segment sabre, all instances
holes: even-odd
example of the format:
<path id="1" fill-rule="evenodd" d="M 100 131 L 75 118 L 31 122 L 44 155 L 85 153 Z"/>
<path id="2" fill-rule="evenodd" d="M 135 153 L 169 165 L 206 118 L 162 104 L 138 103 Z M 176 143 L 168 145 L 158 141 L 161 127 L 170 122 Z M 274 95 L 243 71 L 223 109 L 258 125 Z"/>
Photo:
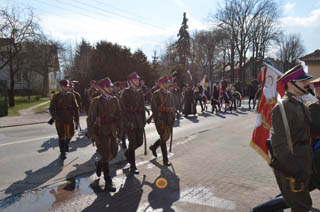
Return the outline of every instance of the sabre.
<path id="1" fill-rule="evenodd" d="M 169 152 L 173 151 L 172 150 L 172 146 L 173 134 L 173 125 L 171 128 L 171 134 L 170 143 L 170 147 Z"/>
<path id="2" fill-rule="evenodd" d="M 145 130 L 143 130 L 144 142 L 144 155 L 147 155 L 147 143 Z"/>

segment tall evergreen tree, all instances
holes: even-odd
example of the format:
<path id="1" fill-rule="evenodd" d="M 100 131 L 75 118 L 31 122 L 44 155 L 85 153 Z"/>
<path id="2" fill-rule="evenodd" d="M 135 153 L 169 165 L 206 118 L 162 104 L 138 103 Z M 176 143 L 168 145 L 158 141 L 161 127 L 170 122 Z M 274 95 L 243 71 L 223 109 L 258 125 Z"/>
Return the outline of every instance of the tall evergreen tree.
<path id="1" fill-rule="evenodd" d="M 184 11 L 182 25 L 179 30 L 179 33 L 177 34 L 178 38 L 178 40 L 176 43 L 177 53 L 178 51 L 179 64 L 186 69 L 188 66 L 188 59 L 190 56 L 190 34 L 189 36 L 187 21 L 189 20 L 186 18 L 186 14 Z"/>

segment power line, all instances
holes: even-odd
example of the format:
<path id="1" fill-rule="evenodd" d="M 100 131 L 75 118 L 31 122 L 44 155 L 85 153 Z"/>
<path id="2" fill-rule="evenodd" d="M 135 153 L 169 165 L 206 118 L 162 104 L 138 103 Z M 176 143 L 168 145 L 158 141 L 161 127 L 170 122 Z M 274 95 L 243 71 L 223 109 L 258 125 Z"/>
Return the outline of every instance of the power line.
<path id="1" fill-rule="evenodd" d="M 33 0 L 37 2 L 37 3 L 41 2 L 41 3 L 46 6 L 58 8 L 69 12 L 71 11 L 75 12 L 80 15 L 84 17 L 92 18 L 94 19 L 101 20 L 96 17 L 83 14 L 78 12 L 79 11 L 72 10 L 62 7 L 60 7 L 60 6 L 49 3 L 48 2 L 44 0 L 45 1 L 39 0 Z"/>
<path id="2" fill-rule="evenodd" d="M 165 30 L 165 28 L 163 28 L 163 27 L 151 24 L 141 21 L 134 19 L 128 16 L 119 14 L 120 13 L 113 12 L 108 10 L 93 6 L 89 4 L 84 3 L 78 0 L 73 0 L 73 1 L 86 6 L 89 7 L 94 8 L 94 9 L 102 11 L 102 12 L 112 14 L 112 15 L 120 17 L 131 21 L 136 22 L 141 24 L 150 26 L 156 28 L 160 28 Z"/>
<path id="3" fill-rule="evenodd" d="M 114 9 L 122 13 L 128 14 L 130 16 L 142 19 L 146 19 L 146 17 L 139 16 L 135 14 L 131 13 L 130 15 L 129 12 L 130 14 L 130 12 L 120 9 L 119 8 L 114 6 L 110 4 L 106 4 L 106 2 L 104 2 L 97 0 L 91 0 L 99 4 L 101 4 Z"/>

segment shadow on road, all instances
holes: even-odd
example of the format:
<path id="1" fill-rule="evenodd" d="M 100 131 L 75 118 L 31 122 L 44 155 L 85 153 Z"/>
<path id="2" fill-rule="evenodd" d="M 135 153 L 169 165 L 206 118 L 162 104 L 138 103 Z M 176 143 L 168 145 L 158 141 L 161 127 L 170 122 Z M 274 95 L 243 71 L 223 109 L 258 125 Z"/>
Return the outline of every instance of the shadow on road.
<path id="1" fill-rule="evenodd" d="M 91 141 L 83 135 L 85 135 L 86 131 L 83 130 L 78 133 L 75 134 L 69 145 L 70 153 L 71 151 L 75 151 L 79 148 L 83 148 L 86 147 L 91 144 Z M 55 149 L 55 148 L 59 148 L 59 140 L 56 138 L 50 138 L 50 139 L 44 142 L 41 146 L 42 149 L 39 149 L 38 152 L 40 153 L 48 151 L 50 148 Z"/>
<path id="2" fill-rule="evenodd" d="M 165 212 L 171 212 L 175 211 L 172 207 L 173 203 L 179 200 L 180 198 L 180 180 L 178 176 L 176 175 L 173 164 L 171 167 L 169 167 L 160 165 L 156 160 L 156 159 L 149 161 L 161 170 L 160 174 L 155 180 L 153 183 L 147 182 L 145 182 L 145 184 L 151 187 L 152 191 L 149 193 L 148 197 L 149 205 L 142 211 L 148 211 L 151 206 L 152 210 L 161 209 Z M 159 188 L 156 184 L 156 183 L 161 177 L 167 181 L 167 186 L 164 188 Z"/>
<path id="3" fill-rule="evenodd" d="M 114 212 L 133 211 L 137 211 L 140 203 L 143 192 L 142 189 L 145 177 L 143 178 L 142 182 L 133 175 L 127 170 L 124 170 L 124 174 L 126 175 L 126 179 L 124 183 L 120 188 L 115 194 L 104 192 L 98 186 L 95 190 L 97 197 L 93 203 L 85 209 L 84 208 L 83 212 L 96 211 L 107 211 Z"/>
<path id="4" fill-rule="evenodd" d="M 204 117 L 212 117 L 213 115 L 214 114 L 209 114 L 211 113 L 205 111 L 205 112 L 200 113 L 197 115 Z"/>
<path id="5" fill-rule="evenodd" d="M 185 118 L 193 122 L 194 123 L 198 123 L 199 121 L 197 116 L 195 115 L 191 117 L 187 116 Z"/>
<path id="6" fill-rule="evenodd" d="M 0 200 L 0 208 L 6 208 L 18 201 L 19 201 L 23 194 L 23 192 L 32 190 L 38 188 L 38 187 L 59 174 L 62 170 L 64 166 L 64 164 L 62 160 L 58 159 L 56 159 L 47 166 L 41 168 L 33 172 L 29 170 L 25 172 L 26 175 L 24 179 L 13 183 L 5 190 L 5 194 L 10 195 L 10 196 L 2 200 Z"/>

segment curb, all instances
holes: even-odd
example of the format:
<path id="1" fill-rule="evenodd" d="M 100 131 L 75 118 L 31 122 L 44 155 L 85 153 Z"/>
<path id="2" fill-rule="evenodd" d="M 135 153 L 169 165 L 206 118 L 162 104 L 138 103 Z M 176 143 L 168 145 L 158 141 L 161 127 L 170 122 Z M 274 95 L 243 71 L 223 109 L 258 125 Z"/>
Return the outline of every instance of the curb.
<path id="1" fill-rule="evenodd" d="M 4 128 L 15 127 L 22 126 L 33 125 L 37 124 L 48 123 L 47 121 L 42 121 L 44 122 L 38 122 L 30 123 L 18 124 L 10 125 L 6 125 L 0 126 L 0 128 Z"/>
<path id="2" fill-rule="evenodd" d="M 3 128 L 16 127 L 23 126 L 32 125 L 39 124 L 48 123 L 48 121 L 40 121 L 38 122 L 24 123 L 19 124 L 5 125 L 0 125 L 0 129 Z M 81 120 L 81 115 L 80 118 Z M 49 116 L 48 118 L 50 118 Z"/>

